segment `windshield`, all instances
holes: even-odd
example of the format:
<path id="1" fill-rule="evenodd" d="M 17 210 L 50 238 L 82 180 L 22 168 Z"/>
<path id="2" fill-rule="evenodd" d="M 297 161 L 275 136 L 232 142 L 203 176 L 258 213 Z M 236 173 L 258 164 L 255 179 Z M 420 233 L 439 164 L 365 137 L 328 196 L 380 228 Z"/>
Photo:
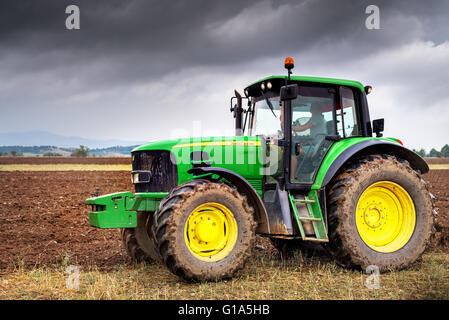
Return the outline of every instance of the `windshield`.
<path id="1" fill-rule="evenodd" d="M 283 138 L 281 123 L 281 114 L 280 107 L 279 96 L 270 97 L 266 95 L 266 99 L 262 98 L 255 103 L 255 116 L 254 126 L 252 131 L 254 135 L 262 135 L 266 137 L 279 139 Z M 266 100 L 270 100 L 273 110 L 271 110 L 270 105 Z"/>

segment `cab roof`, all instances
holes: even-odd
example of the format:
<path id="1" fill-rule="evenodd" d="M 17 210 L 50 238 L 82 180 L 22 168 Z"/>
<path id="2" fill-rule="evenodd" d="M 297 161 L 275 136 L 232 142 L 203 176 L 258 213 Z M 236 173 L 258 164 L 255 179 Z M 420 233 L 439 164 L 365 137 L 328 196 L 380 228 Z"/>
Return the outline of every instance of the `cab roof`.
<path id="1" fill-rule="evenodd" d="M 307 76 L 296 76 L 290 75 L 290 81 L 312 82 L 319 83 L 324 83 L 331 84 L 348 86 L 357 88 L 364 92 L 364 88 L 363 84 L 357 81 L 351 80 L 332 78 L 317 77 Z M 251 91 L 257 88 L 257 91 L 260 91 L 259 86 L 262 82 L 266 82 L 271 81 L 279 83 L 288 77 L 284 75 L 273 75 L 268 77 L 261 79 L 249 85 L 245 88 L 245 92 L 247 90 L 251 93 L 248 95 L 252 96 Z"/>

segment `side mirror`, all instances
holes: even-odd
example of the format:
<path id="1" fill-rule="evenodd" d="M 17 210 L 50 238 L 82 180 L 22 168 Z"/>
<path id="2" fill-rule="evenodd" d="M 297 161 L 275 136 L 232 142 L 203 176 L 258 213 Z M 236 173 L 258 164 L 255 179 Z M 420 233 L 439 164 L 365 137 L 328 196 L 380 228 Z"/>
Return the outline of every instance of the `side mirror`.
<path id="1" fill-rule="evenodd" d="M 377 133 L 376 134 L 376 137 L 382 137 L 382 133 L 380 133 L 384 131 L 384 118 L 380 119 L 373 120 L 373 132 Z"/>
<path id="2" fill-rule="evenodd" d="M 235 124 L 236 136 L 241 136 L 242 134 L 242 114 L 244 110 L 243 111 L 242 104 L 242 97 L 240 93 L 236 90 L 233 92 L 235 93 L 235 97 L 231 98 L 231 107 L 232 105 L 232 99 L 235 98 L 237 99 L 237 102 L 235 106 L 231 108 L 231 113 L 232 111 L 235 119 Z"/>
<path id="3" fill-rule="evenodd" d="M 290 85 L 282 86 L 280 90 L 280 99 L 281 101 L 290 100 L 296 99 L 299 93 L 299 88 L 297 84 L 294 84 Z"/>

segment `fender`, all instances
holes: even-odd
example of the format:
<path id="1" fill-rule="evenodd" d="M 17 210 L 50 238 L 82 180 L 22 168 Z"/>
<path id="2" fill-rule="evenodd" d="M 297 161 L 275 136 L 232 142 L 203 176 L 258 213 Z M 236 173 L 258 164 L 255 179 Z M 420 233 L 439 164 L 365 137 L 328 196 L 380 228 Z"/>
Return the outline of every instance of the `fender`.
<path id="1" fill-rule="evenodd" d="M 414 152 L 396 143 L 387 140 L 371 139 L 370 140 L 366 140 L 351 146 L 341 153 L 333 162 L 327 171 L 326 175 L 325 175 L 321 185 L 323 187 L 327 185 L 337 173 L 342 166 L 350 159 L 357 156 L 373 154 L 388 154 L 408 161 L 414 170 L 418 170 L 423 174 L 428 172 L 429 168 L 424 159 Z"/>
<path id="2" fill-rule="evenodd" d="M 234 172 L 227 169 L 216 167 L 196 167 L 189 170 L 188 173 L 196 175 L 196 176 L 210 174 L 216 174 L 230 182 L 233 185 L 241 192 L 247 196 L 250 205 L 254 206 L 258 226 L 256 231 L 259 233 L 269 233 L 270 228 L 269 224 L 268 215 L 262 200 L 255 189 L 246 179 Z"/>

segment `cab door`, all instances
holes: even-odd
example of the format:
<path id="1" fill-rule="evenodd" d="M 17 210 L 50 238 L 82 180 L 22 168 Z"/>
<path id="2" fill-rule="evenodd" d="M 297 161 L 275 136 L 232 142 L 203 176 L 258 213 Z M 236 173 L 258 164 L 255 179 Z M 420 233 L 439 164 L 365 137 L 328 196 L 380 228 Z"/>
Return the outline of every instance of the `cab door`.
<path id="1" fill-rule="evenodd" d="M 303 84 L 298 87 L 298 96 L 294 99 L 283 101 L 286 116 L 284 126 L 286 145 L 284 153 L 285 179 L 287 189 L 298 190 L 310 190 L 311 186 L 314 182 L 318 171 L 325 156 L 335 140 L 338 121 L 336 115 L 339 103 L 338 87 L 332 85 L 314 84 Z"/>

